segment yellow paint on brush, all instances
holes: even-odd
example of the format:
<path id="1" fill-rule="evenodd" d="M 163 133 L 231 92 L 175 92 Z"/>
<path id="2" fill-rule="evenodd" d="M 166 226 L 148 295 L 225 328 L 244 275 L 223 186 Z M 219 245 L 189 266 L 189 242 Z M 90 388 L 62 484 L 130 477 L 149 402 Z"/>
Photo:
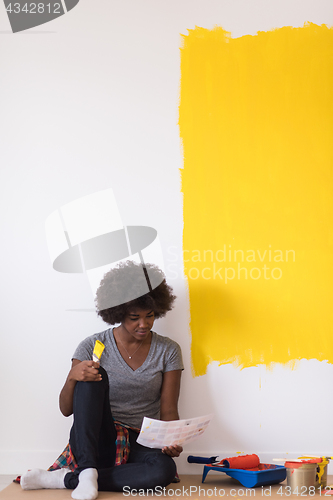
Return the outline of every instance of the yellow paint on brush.
<path id="1" fill-rule="evenodd" d="M 220 27 L 213 30 L 196 28 L 183 37 L 181 53 L 181 90 L 179 123 L 184 155 L 184 168 L 182 172 L 182 190 L 184 194 L 184 228 L 183 239 L 185 271 L 188 282 L 191 318 L 193 373 L 197 375 L 205 374 L 209 362 L 233 363 L 237 366 L 246 367 L 262 364 L 283 363 L 293 367 L 301 358 L 333 361 L 333 195 L 333 29 L 308 23 L 302 28 L 287 27 L 234 39 Z"/>
<path id="2" fill-rule="evenodd" d="M 97 362 L 99 362 L 105 347 L 103 343 L 101 341 L 97 340 L 96 340 L 93 353 L 93 360 Z"/>

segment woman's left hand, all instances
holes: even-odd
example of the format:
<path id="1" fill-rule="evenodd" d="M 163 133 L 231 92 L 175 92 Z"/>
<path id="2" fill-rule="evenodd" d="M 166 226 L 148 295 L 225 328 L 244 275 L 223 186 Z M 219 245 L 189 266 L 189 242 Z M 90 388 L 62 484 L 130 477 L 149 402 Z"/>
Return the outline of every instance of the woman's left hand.
<path id="1" fill-rule="evenodd" d="M 170 456 L 171 457 L 178 457 L 183 450 L 182 446 L 178 445 L 173 445 L 175 446 L 170 446 L 162 448 L 162 453 L 163 453 Z"/>

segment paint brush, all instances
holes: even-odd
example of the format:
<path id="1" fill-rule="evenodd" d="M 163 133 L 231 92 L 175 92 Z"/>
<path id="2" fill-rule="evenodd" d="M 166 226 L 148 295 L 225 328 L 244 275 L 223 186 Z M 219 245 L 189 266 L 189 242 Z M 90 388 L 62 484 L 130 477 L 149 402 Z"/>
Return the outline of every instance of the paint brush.
<path id="1" fill-rule="evenodd" d="M 273 458 L 272 460 L 276 462 L 289 462 L 287 461 L 294 462 L 302 462 L 304 461 L 300 459 L 284 458 Z"/>
<path id="2" fill-rule="evenodd" d="M 276 462 L 291 462 L 308 463 L 306 462 L 315 463 L 319 463 L 323 460 L 322 459 L 321 457 L 315 457 L 312 459 L 306 460 L 308 459 L 303 458 L 302 460 L 301 458 L 295 459 L 291 458 L 287 457 L 289 458 L 273 458 L 272 460 Z M 316 459 L 318 460 L 314 460 L 314 458 Z"/>
<path id="3" fill-rule="evenodd" d="M 99 363 L 103 352 L 105 347 L 103 343 L 98 340 L 96 340 L 92 357 L 95 362 Z"/>

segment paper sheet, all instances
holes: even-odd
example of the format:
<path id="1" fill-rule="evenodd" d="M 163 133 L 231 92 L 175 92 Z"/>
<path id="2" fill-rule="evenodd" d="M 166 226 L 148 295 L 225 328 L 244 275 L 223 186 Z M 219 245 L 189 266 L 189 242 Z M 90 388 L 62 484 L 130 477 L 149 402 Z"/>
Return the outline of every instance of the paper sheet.
<path id="1" fill-rule="evenodd" d="M 164 446 L 168 446 L 178 444 L 182 446 L 185 444 L 190 442 L 202 435 L 213 417 L 213 413 L 209 415 L 184 420 L 166 421 L 162 421 L 144 417 L 139 436 L 138 435 L 137 442 L 141 445 L 152 448 L 163 448 Z"/>

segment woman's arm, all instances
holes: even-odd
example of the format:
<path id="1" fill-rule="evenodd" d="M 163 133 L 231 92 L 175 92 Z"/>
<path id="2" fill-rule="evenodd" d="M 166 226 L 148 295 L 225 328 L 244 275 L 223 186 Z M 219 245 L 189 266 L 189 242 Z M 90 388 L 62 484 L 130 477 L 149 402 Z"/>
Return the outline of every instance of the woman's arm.
<path id="1" fill-rule="evenodd" d="M 91 360 L 81 361 L 77 359 L 73 359 L 71 369 L 68 375 L 65 383 L 61 391 L 59 398 L 59 404 L 60 410 L 64 416 L 70 416 L 73 412 L 73 397 L 75 386 L 77 381 L 100 381 L 102 378 L 98 371 L 99 364 Z"/>
<path id="2" fill-rule="evenodd" d="M 165 372 L 163 375 L 163 379 L 161 391 L 160 415 L 160 419 L 166 421 L 175 420 L 179 420 L 178 407 L 178 401 L 179 397 L 180 387 L 181 374 L 182 370 L 172 370 L 174 371 Z"/>
<path id="3" fill-rule="evenodd" d="M 181 374 L 182 370 L 173 370 L 163 374 L 163 379 L 161 393 L 161 399 L 160 416 L 161 420 L 169 421 L 172 420 L 179 420 L 178 407 L 178 401 L 179 397 L 180 387 Z M 174 445 L 176 446 L 163 447 L 162 452 L 172 457 L 176 457 L 179 456 L 183 449 L 180 445 Z"/>

